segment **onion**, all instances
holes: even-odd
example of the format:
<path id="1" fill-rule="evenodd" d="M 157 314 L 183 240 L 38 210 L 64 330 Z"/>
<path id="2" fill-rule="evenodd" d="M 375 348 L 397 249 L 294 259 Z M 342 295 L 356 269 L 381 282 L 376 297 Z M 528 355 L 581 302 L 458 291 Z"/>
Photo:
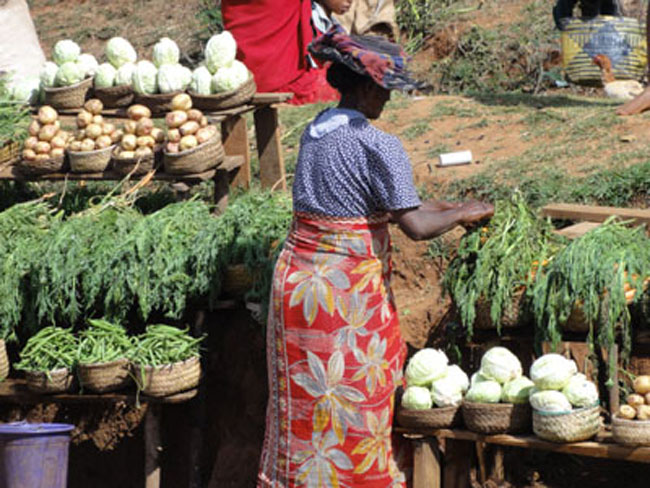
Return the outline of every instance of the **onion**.
<path id="1" fill-rule="evenodd" d="M 148 147 L 153 148 L 155 144 L 155 140 L 153 137 L 149 136 L 140 136 L 142 137 L 138 137 L 136 143 L 138 147 Z"/>
<path id="2" fill-rule="evenodd" d="M 48 154 L 51 150 L 51 145 L 47 142 L 43 141 L 39 141 L 36 145 L 34 149 L 37 154 Z"/>
<path id="3" fill-rule="evenodd" d="M 632 394 L 628 396 L 626 400 L 627 404 L 633 407 L 638 407 L 636 406 L 641 405 L 645 404 L 644 397 L 638 394 Z"/>
<path id="4" fill-rule="evenodd" d="M 29 134 L 32 136 L 38 136 L 39 130 L 40 132 L 41 125 L 37 120 L 33 120 L 30 124 L 28 130 Z"/>
<path id="5" fill-rule="evenodd" d="M 153 152 L 151 148 L 149 147 L 144 146 L 142 147 L 138 147 L 134 153 L 135 158 L 142 158 L 150 156 Z"/>
<path id="6" fill-rule="evenodd" d="M 135 156 L 133 151 L 121 151 L 119 154 L 119 158 L 122 159 L 133 159 Z"/>
<path id="7" fill-rule="evenodd" d="M 95 144 L 98 150 L 99 149 L 103 149 L 108 147 L 112 145 L 112 141 L 109 135 L 101 135 L 96 139 Z"/>
<path id="8" fill-rule="evenodd" d="M 133 120 L 136 121 L 144 117 L 151 118 L 151 112 L 149 108 L 143 105 L 137 104 L 128 108 L 127 113 L 128 117 Z"/>
<path id="9" fill-rule="evenodd" d="M 125 134 L 122 138 L 121 143 L 121 147 L 125 150 L 129 151 L 133 151 L 136 149 L 137 145 L 137 139 L 135 135 L 133 134 Z"/>
<path id="10" fill-rule="evenodd" d="M 205 127 L 209 125 L 209 121 L 208 121 L 207 117 L 203 116 L 200 120 L 199 123 L 201 127 Z"/>
<path id="11" fill-rule="evenodd" d="M 133 120 L 129 120 L 124 123 L 124 131 L 128 134 L 135 134 L 136 130 L 137 123 Z"/>
<path id="12" fill-rule="evenodd" d="M 179 142 L 180 150 L 183 151 L 191 149 L 192 149 L 198 146 L 198 142 L 196 137 L 193 135 L 187 135 L 183 137 L 182 136 L 180 143 Z"/>
<path id="13" fill-rule="evenodd" d="M 91 122 L 92 124 L 93 116 L 90 112 L 83 110 L 77 114 L 76 121 L 77 127 L 81 129 L 87 127 Z"/>
<path id="14" fill-rule="evenodd" d="M 83 130 L 78 130 L 75 135 L 75 139 L 79 141 L 81 141 L 86 138 L 86 133 L 85 129 L 81 129 Z"/>
<path id="15" fill-rule="evenodd" d="M 634 380 L 633 387 L 635 392 L 639 394 L 644 395 L 650 392 L 650 376 L 646 375 L 640 375 Z"/>
<path id="16" fill-rule="evenodd" d="M 95 141 L 89 138 L 85 138 L 81 143 L 81 150 L 82 152 L 86 152 L 95 150 L 96 144 L 95 146 Z"/>
<path id="17" fill-rule="evenodd" d="M 98 115 L 102 113 L 103 107 L 103 103 L 98 99 L 89 99 L 84 105 L 85 110 L 89 112 L 94 115 Z"/>
<path id="18" fill-rule="evenodd" d="M 104 121 L 104 120 L 103 116 L 99 115 L 94 115 L 92 119 L 92 123 L 99 125 L 103 125 Z"/>
<path id="19" fill-rule="evenodd" d="M 202 144 L 206 142 L 212 138 L 214 134 L 213 131 L 209 131 L 207 127 L 199 129 L 196 133 L 196 137 L 199 144 Z"/>
<path id="20" fill-rule="evenodd" d="M 191 98 L 188 94 L 182 93 L 177 95 L 172 99 L 171 104 L 172 110 L 179 111 L 177 110 L 187 111 L 192 108 L 192 102 Z"/>
<path id="21" fill-rule="evenodd" d="M 51 159 L 51 157 L 49 153 L 45 154 L 36 154 L 36 157 L 33 159 L 37 162 L 43 162 L 47 161 Z"/>
<path id="22" fill-rule="evenodd" d="M 137 121 L 136 126 L 136 136 L 144 136 L 149 135 L 154 127 L 153 121 L 149 118 L 144 118 L 144 117 Z"/>
<path id="23" fill-rule="evenodd" d="M 113 143 L 117 143 L 117 142 L 121 141 L 122 138 L 124 134 L 122 130 L 118 129 L 119 130 L 115 130 L 110 136 Z"/>
<path id="24" fill-rule="evenodd" d="M 57 136 L 51 139 L 50 143 L 53 149 L 54 148 L 65 148 L 66 146 L 66 140 L 63 136 L 58 135 Z"/>
<path id="25" fill-rule="evenodd" d="M 81 150 L 81 141 L 73 141 L 69 144 L 68 148 L 70 151 L 75 152 L 80 152 Z"/>
<path id="26" fill-rule="evenodd" d="M 27 149 L 34 149 L 35 146 L 38 142 L 38 138 L 33 136 L 29 136 L 25 141 L 24 144 L 24 148 Z"/>
<path id="27" fill-rule="evenodd" d="M 165 135 L 162 129 L 155 127 L 152 130 L 150 135 L 153 137 L 157 144 L 158 143 L 163 143 L 165 138 Z"/>
<path id="28" fill-rule="evenodd" d="M 182 137 L 179 129 L 169 129 L 167 132 L 167 137 L 169 141 L 170 142 L 175 143 L 179 143 L 181 138 Z"/>
<path id="29" fill-rule="evenodd" d="M 187 111 L 188 120 L 197 121 L 195 122 L 200 122 L 203 117 L 203 113 L 200 110 L 196 109 L 191 109 Z"/>
<path id="30" fill-rule="evenodd" d="M 637 418 L 640 420 L 650 420 L 650 406 L 648 405 L 641 405 L 637 407 Z"/>
<path id="31" fill-rule="evenodd" d="M 38 121 L 42 124 L 50 124 L 54 123 L 57 119 L 58 115 L 56 111 L 53 107 L 49 106 L 42 106 L 38 112 Z"/>
<path id="32" fill-rule="evenodd" d="M 58 158 L 56 159 L 62 158 L 65 156 L 65 152 L 64 148 L 53 148 L 50 153 L 50 157 L 53 158 Z"/>
<path id="33" fill-rule="evenodd" d="M 189 121 L 185 123 L 180 127 L 180 132 L 182 136 L 193 135 L 198 131 L 200 127 L 198 123 L 194 121 Z"/>
<path id="34" fill-rule="evenodd" d="M 170 112 L 166 115 L 165 119 L 166 123 L 169 128 L 177 128 L 181 126 L 187 122 L 187 113 L 183 111 L 177 110 Z"/>
<path id="35" fill-rule="evenodd" d="M 618 414 L 620 418 L 631 420 L 635 418 L 636 416 L 636 412 L 635 408 L 629 405 L 624 405 L 620 406 Z"/>
<path id="36" fill-rule="evenodd" d="M 98 138 L 99 137 L 103 134 L 103 130 L 101 125 L 92 123 L 94 124 L 87 125 L 89 126 L 85 129 L 85 130 L 87 138 L 93 139 L 93 140 Z"/>
<path id="37" fill-rule="evenodd" d="M 166 151 L 169 153 L 178 153 L 179 151 L 179 143 L 177 143 L 169 142 L 166 146 Z"/>
<path id="38" fill-rule="evenodd" d="M 104 123 L 102 126 L 102 134 L 104 135 L 108 135 L 110 136 L 116 129 L 115 125 L 111 123 Z"/>
<path id="39" fill-rule="evenodd" d="M 35 160 L 36 156 L 36 152 L 32 149 L 24 149 L 22 153 L 22 158 L 25 160 L 31 161 Z"/>

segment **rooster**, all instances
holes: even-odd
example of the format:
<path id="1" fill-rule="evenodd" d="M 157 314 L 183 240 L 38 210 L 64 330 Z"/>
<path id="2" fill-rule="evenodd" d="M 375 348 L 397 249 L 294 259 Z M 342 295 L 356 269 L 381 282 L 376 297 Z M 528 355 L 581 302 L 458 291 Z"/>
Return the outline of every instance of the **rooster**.
<path id="1" fill-rule="evenodd" d="M 607 55 L 599 54 L 593 57 L 593 63 L 599 67 L 601 72 L 601 77 L 605 93 L 608 97 L 625 101 L 631 100 L 643 91 L 643 86 L 637 80 L 616 80 L 613 74 L 611 60 Z"/>

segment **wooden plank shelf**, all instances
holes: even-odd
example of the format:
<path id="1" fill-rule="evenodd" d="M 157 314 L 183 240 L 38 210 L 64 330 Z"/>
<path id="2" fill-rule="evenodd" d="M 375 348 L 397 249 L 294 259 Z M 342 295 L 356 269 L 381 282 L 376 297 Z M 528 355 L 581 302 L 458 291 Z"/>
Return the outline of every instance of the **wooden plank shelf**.
<path id="1" fill-rule="evenodd" d="M 549 204 L 542 208 L 542 215 L 553 218 L 581 221 L 598 222 L 603 222 L 612 216 L 617 216 L 623 220 L 632 220 L 636 225 L 646 224 L 650 224 L 650 209 L 621 208 L 617 207 L 594 206 L 558 203 Z"/>
<path id="2" fill-rule="evenodd" d="M 482 435 L 470 431 L 457 429 L 426 430 L 403 429 L 398 427 L 394 430 L 401 433 L 406 437 L 412 437 L 416 438 L 427 437 L 465 441 L 477 442 L 530 449 L 534 449 L 574 455 L 644 463 L 650 463 L 650 447 L 631 447 L 615 444 L 609 432 L 603 431 L 597 436 L 596 440 L 564 444 L 549 442 L 533 436 L 519 436 L 502 434 L 498 435 Z"/>

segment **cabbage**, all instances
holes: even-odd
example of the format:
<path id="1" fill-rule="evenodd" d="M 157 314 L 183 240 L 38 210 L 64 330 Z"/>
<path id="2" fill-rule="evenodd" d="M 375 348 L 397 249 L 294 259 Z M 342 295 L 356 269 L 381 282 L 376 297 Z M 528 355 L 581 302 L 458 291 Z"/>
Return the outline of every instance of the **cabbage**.
<path id="1" fill-rule="evenodd" d="M 466 373 L 457 365 L 452 365 L 447 368 L 447 372 L 445 377 L 451 379 L 460 389 L 463 394 L 469 389 L 470 382 L 468 377 Z"/>
<path id="2" fill-rule="evenodd" d="M 161 93 L 170 93 L 184 90 L 185 75 L 183 68 L 180 64 L 164 64 L 159 68 L 157 77 L 159 89 Z"/>
<path id="3" fill-rule="evenodd" d="M 15 79 L 11 81 L 10 95 L 13 100 L 27 104 L 35 104 L 38 102 L 41 83 L 40 77 L 34 76 L 20 79 Z"/>
<path id="4" fill-rule="evenodd" d="M 80 46 L 72 40 L 60 40 L 55 44 L 52 55 L 54 61 L 59 67 L 69 62 L 76 62 L 81 52 Z"/>
<path id="5" fill-rule="evenodd" d="M 534 383 L 530 379 L 525 376 L 522 376 L 507 383 L 503 386 L 502 396 L 501 400 L 505 403 L 528 403 L 529 397 L 534 387 Z"/>
<path id="6" fill-rule="evenodd" d="M 231 33 L 227 31 L 223 31 L 222 33 L 212 36 L 207 43 L 205 50 L 205 59 L 207 68 L 214 74 L 219 69 L 230 65 L 235 59 L 237 48 L 235 40 Z"/>
<path id="7" fill-rule="evenodd" d="M 135 92 L 141 94 L 153 94 L 158 92 L 157 75 L 158 71 L 153 63 L 146 61 L 141 61 L 136 64 L 136 68 L 133 75 L 133 87 Z"/>
<path id="8" fill-rule="evenodd" d="M 211 93 L 212 76 L 209 70 L 204 66 L 200 66 L 202 67 L 196 68 L 192 74 L 192 80 L 190 84 L 190 90 L 196 94 L 205 95 L 210 95 Z"/>
<path id="9" fill-rule="evenodd" d="M 77 63 L 73 62 L 67 62 L 60 66 L 55 76 L 55 85 L 61 87 L 66 86 L 70 86 L 80 82 L 84 79 L 84 73 L 81 68 Z"/>
<path id="10" fill-rule="evenodd" d="M 567 359 L 563 356 L 551 353 L 542 356 L 533 362 L 530 371 L 530 375 L 536 387 L 540 390 L 560 390 L 565 387 L 571 378 L 577 371 L 577 367 L 574 361 Z"/>
<path id="11" fill-rule="evenodd" d="M 129 41 L 121 37 L 114 37 L 107 42 L 106 49 L 106 55 L 109 61 L 115 68 L 119 68 L 126 63 L 135 63 L 137 60 L 137 53 Z"/>
<path id="12" fill-rule="evenodd" d="M 84 77 L 94 76 L 98 67 L 98 63 L 96 59 L 92 54 L 84 53 L 79 56 L 77 63 L 80 67 L 84 73 Z"/>
<path id="13" fill-rule="evenodd" d="M 181 66 L 181 74 L 183 86 L 182 89 L 185 90 L 187 89 L 192 81 L 192 71 L 188 68 L 184 66 Z"/>
<path id="14" fill-rule="evenodd" d="M 405 391 L 402 397 L 401 402 L 402 407 L 408 409 L 421 410 L 430 409 L 432 406 L 432 400 L 430 391 L 426 387 L 413 386 L 409 386 Z"/>
<path id="15" fill-rule="evenodd" d="M 499 403 L 501 398 L 502 390 L 501 386 L 497 381 L 491 380 L 484 380 L 476 383 L 470 387 L 465 397 L 467 401 L 478 403 Z"/>
<path id="16" fill-rule="evenodd" d="M 470 387 L 478 383 L 486 381 L 492 381 L 492 380 L 481 373 L 480 369 L 479 371 L 475 372 L 471 377 L 470 383 Z"/>
<path id="17" fill-rule="evenodd" d="M 406 370 L 406 379 L 409 386 L 413 385 L 420 386 L 430 385 L 433 381 L 442 377 L 446 374 L 447 370 L 448 359 L 444 352 L 430 348 L 424 348 L 416 353 L 409 361 Z"/>
<path id="18" fill-rule="evenodd" d="M 485 376 L 494 380 L 502 384 L 522 376 L 522 367 L 520 361 L 514 354 L 504 347 L 493 347 L 484 354 L 481 361 L 481 373 Z"/>
<path id="19" fill-rule="evenodd" d="M 167 64 L 174 65 L 179 63 L 180 55 L 180 51 L 178 45 L 172 40 L 166 37 L 162 38 L 154 45 L 152 57 L 153 63 L 159 68 L 162 66 Z"/>
<path id="20" fill-rule="evenodd" d="M 463 394 L 461 387 L 454 379 L 448 375 L 434 381 L 431 386 L 431 398 L 434 404 L 439 407 L 444 407 L 458 405 L 462 402 Z"/>
<path id="21" fill-rule="evenodd" d="M 536 410 L 550 412 L 568 412 L 572 410 L 571 404 L 565 395 L 558 391 L 552 390 L 547 390 L 545 391 L 540 391 L 531 395 L 529 401 L 532 407 Z"/>
<path id="22" fill-rule="evenodd" d="M 248 79 L 250 75 L 247 67 L 239 61 L 234 60 L 230 66 L 221 68 L 213 75 L 212 82 L 212 91 L 216 93 L 221 92 L 235 90 L 245 83 Z"/>
<path id="23" fill-rule="evenodd" d="M 94 79 L 94 83 L 95 87 L 100 88 L 105 88 L 113 86 L 115 79 L 117 70 L 109 63 L 103 63 L 98 66 Z"/>
<path id="24" fill-rule="evenodd" d="M 40 82 L 43 87 L 54 87 L 56 74 L 58 70 L 58 64 L 49 61 L 45 63 L 40 72 Z"/>
<path id="25" fill-rule="evenodd" d="M 590 407 L 596 405 L 599 400 L 599 395 L 598 390 L 595 384 L 587 379 L 583 374 L 575 374 L 569 381 L 562 391 L 570 403 L 575 407 Z"/>
<path id="26" fill-rule="evenodd" d="M 127 62 L 120 67 L 117 71 L 114 84 L 116 86 L 132 85 L 133 75 L 136 69 L 136 63 Z"/>

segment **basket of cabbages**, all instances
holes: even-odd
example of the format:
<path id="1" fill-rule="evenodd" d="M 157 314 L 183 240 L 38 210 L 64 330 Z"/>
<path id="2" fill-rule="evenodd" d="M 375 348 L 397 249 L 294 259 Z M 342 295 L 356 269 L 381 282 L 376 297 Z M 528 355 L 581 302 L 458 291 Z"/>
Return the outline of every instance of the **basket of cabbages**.
<path id="1" fill-rule="evenodd" d="M 460 406 L 463 400 L 463 396 L 469 387 L 469 379 L 466 373 L 457 365 L 450 365 L 445 352 L 431 348 L 425 348 L 415 353 L 408 363 L 405 372 L 407 387 L 403 393 L 397 412 L 397 422 L 404 427 L 418 429 L 438 429 L 458 426 L 461 422 Z"/>

